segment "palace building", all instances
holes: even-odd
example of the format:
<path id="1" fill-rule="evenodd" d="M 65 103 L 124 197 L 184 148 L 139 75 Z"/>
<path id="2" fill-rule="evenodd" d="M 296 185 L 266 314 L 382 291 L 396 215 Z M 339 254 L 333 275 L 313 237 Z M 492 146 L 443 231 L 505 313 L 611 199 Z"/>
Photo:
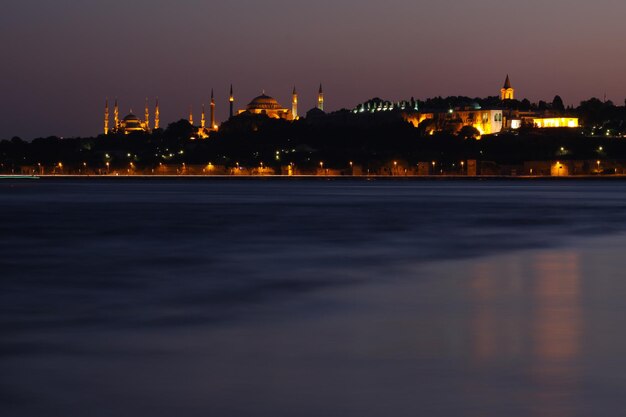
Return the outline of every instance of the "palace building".
<path id="1" fill-rule="evenodd" d="M 507 74 L 503 88 L 501 90 L 501 100 L 514 100 L 514 93 L 515 91 L 511 84 L 510 79 L 508 74 Z"/>
<path id="2" fill-rule="evenodd" d="M 544 129 L 547 128 L 579 128 L 579 119 L 565 114 L 561 111 L 555 111 L 554 109 L 538 110 L 521 110 L 508 108 L 503 110 L 504 121 L 503 128 L 512 130 L 516 130 L 523 127 Z M 504 102 L 508 100 L 514 100 L 514 89 L 510 81 L 509 75 L 507 75 L 503 88 L 501 90 L 501 100 Z"/>

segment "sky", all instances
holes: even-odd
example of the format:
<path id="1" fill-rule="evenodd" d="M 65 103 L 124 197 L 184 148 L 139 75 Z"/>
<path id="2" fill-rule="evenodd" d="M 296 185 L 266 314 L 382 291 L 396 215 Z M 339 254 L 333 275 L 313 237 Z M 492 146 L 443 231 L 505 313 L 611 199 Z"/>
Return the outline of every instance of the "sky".
<path id="1" fill-rule="evenodd" d="M 118 99 L 123 117 L 131 108 L 142 117 L 145 98 L 160 98 L 162 126 L 188 116 L 190 104 L 194 109 L 194 118 L 199 119 L 201 104 L 208 104 L 211 87 L 215 89 L 218 123 L 228 117 L 228 85 L 234 84 L 236 108 L 242 108 L 263 90 L 288 108 L 294 84 L 298 89 L 300 114 L 313 107 L 320 82 L 324 86 L 326 111 L 348 108 L 375 96 L 390 100 L 454 95 L 479 96 L 497 95 L 508 72 L 518 98 L 550 101 L 558 93 L 567 105 L 595 96 L 623 104 L 626 97 L 626 3 L 622 0 L 437 0 L 318 0 L 314 1 L 282 0 L 176 0 L 20 0 L 0 5 L 0 140 L 17 136 L 27 139 L 45 136 L 93 136 L 102 132 L 104 101 Z"/>

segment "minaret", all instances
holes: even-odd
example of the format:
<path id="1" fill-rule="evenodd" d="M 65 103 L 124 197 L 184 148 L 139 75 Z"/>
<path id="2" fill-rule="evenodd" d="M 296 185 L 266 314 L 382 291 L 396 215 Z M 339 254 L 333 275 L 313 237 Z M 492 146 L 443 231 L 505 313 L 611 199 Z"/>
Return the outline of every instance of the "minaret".
<path id="1" fill-rule="evenodd" d="M 188 120 L 189 122 L 193 127 L 193 108 L 190 104 L 189 111 L 189 116 Z"/>
<path id="2" fill-rule="evenodd" d="M 214 93 L 212 88 L 211 92 L 210 111 L 210 129 L 212 130 L 216 128 L 215 119 L 215 108 Z"/>
<path id="3" fill-rule="evenodd" d="M 159 101 L 158 96 L 156 99 L 155 111 L 154 130 L 159 129 L 160 120 Z"/>
<path id="4" fill-rule="evenodd" d="M 503 87 L 501 90 L 501 100 L 514 100 L 514 87 L 513 89 L 510 81 L 508 73 Z"/>
<path id="5" fill-rule="evenodd" d="M 322 84 L 320 84 L 318 95 L 318 109 L 323 111 L 324 109 L 324 96 L 322 86 Z"/>
<path id="6" fill-rule="evenodd" d="M 230 88 L 230 92 L 229 101 L 230 107 L 229 114 L 229 118 L 232 118 L 234 113 L 234 102 L 233 87 L 231 83 Z"/>
<path id="7" fill-rule="evenodd" d="M 145 127 L 146 131 L 149 131 L 149 124 L 150 126 L 149 119 L 149 109 L 148 98 L 146 98 L 145 103 L 145 113 L 144 111 L 145 117 Z"/>
<path id="8" fill-rule="evenodd" d="M 105 101 L 104 123 L 104 134 L 107 135 L 108 135 L 109 129 L 109 114 L 108 97 Z"/>
<path id="9" fill-rule="evenodd" d="M 119 110 L 117 98 L 115 99 L 114 110 L 114 126 L 115 130 L 118 130 L 119 128 Z"/>
<path id="10" fill-rule="evenodd" d="M 297 120 L 298 118 L 298 97 L 296 89 L 294 85 L 292 96 L 292 114 L 293 120 Z"/>
<path id="11" fill-rule="evenodd" d="M 203 102 L 202 106 L 201 121 L 201 129 L 205 129 L 206 124 L 205 113 L 205 106 Z"/>

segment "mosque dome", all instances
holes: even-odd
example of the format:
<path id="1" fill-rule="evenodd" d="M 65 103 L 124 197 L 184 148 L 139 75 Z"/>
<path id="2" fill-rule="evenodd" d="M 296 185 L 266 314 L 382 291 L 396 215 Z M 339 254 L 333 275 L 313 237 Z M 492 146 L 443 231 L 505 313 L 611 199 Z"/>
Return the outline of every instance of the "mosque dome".
<path id="1" fill-rule="evenodd" d="M 127 122 L 129 121 L 133 122 L 135 121 L 139 121 L 139 118 L 135 115 L 133 113 L 129 113 L 128 115 L 123 118 L 123 121 Z"/>
<path id="2" fill-rule="evenodd" d="M 277 100 L 269 96 L 262 94 L 251 101 L 247 106 L 247 110 L 281 110 L 282 106 L 277 102 Z"/>
<path id="3" fill-rule="evenodd" d="M 124 132 L 127 133 L 134 131 L 146 131 L 143 122 L 135 115 L 132 112 L 125 116 L 121 123 L 123 127 Z"/>

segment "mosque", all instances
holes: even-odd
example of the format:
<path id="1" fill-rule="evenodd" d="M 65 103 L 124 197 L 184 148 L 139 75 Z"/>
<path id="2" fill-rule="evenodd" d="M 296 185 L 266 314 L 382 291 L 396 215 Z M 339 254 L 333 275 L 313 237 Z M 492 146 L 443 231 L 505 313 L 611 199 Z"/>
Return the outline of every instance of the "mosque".
<path id="1" fill-rule="evenodd" d="M 104 134 L 129 134 L 137 132 L 149 133 L 153 130 L 160 129 L 160 119 L 159 102 L 157 97 L 155 107 L 153 128 L 150 127 L 150 114 L 147 98 L 146 102 L 143 121 L 131 111 L 120 121 L 118 103 L 116 98 L 113 113 L 113 126 L 110 125 L 110 119 L 108 99 L 105 100 L 104 121 Z M 236 115 L 248 114 L 261 115 L 276 119 L 282 119 L 292 121 L 299 119 L 298 108 L 298 96 L 295 86 L 292 92 L 291 109 L 283 107 L 276 99 L 263 93 L 252 100 L 245 108 L 238 111 Z M 197 129 L 197 136 L 203 139 L 209 137 L 210 133 L 218 130 L 218 126 L 215 120 L 215 104 L 214 93 L 211 89 L 210 104 L 210 116 L 208 124 L 203 103 L 199 127 L 194 125 L 193 110 L 190 106 L 188 122 Z M 321 83 L 318 91 L 316 111 L 324 111 L 324 95 Z M 231 84 L 229 98 L 229 118 L 235 117 L 234 110 L 235 98 Z"/>
<path id="2" fill-rule="evenodd" d="M 294 86 L 292 94 L 291 109 L 286 108 L 279 104 L 277 100 L 267 95 L 263 92 L 260 96 L 255 97 L 245 108 L 238 111 L 236 115 L 246 114 L 265 115 L 271 118 L 288 120 L 293 121 L 299 119 L 298 110 L 298 95 L 295 86 Z M 317 109 L 323 112 L 324 106 L 324 96 L 322 86 L 320 83 L 317 101 Z M 230 102 L 233 103 L 234 99 L 232 93 L 232 85 L 231 88 L 231 93 Z M 231 118 L 232 116 L 232 104 L 231 106 Z"/>
<path id="3" fill-rule="evenodd" d="M 146 101 L 144 115 L 144 119 L 142 120 L 133 113 L 131 108 L 130 113 L 120 120 L 119 115 L 119 108 L 117 99 L 115 100 L 113 114 L 113 126 L 110 126 L 109 106 L 108 99 L 105 101 L 104 124 L 104 135 L 122 133 L 126 135 L 137 132 L 143 132 L 148 133 L 152 131 L 150 127 L 150 116 L 148 100 L 147 98 Z M 154 129 L 159 129 L 160 115 L 158 97 L 156 100 L 154 118 Z"/>

